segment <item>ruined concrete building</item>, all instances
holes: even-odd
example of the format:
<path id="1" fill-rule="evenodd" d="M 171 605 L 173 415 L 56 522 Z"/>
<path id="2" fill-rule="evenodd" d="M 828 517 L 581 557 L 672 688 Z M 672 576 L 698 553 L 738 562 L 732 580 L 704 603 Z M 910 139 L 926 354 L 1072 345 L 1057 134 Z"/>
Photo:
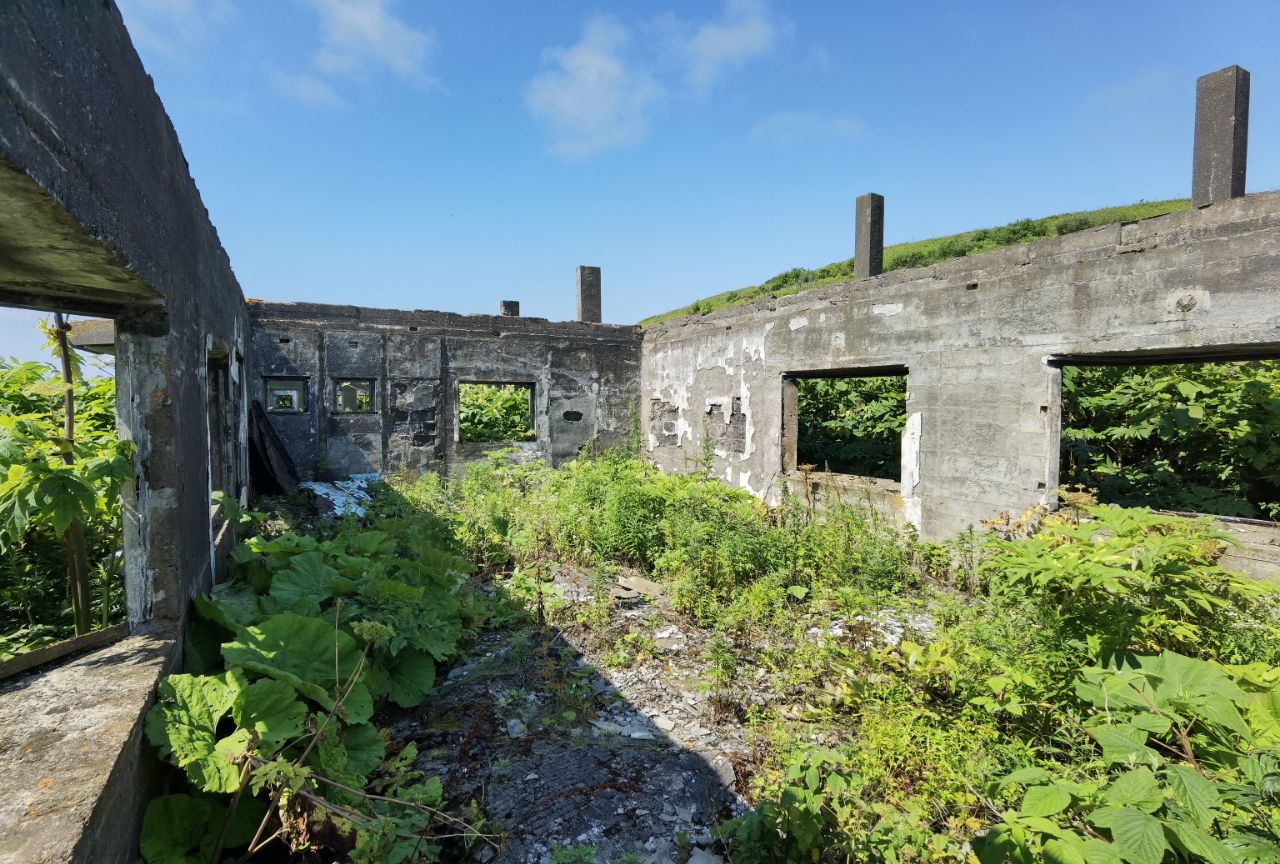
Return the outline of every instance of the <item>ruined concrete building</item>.
<path id="1" fill-rule="evenodd" d="M 856 278 L 848 283 L 640 329 L 601 324 L 601 273 L 596 267 L 578 269 L 578 321 L 563 323 L 521 317 L 514 301 L 493 316 L 246 301 L 187 168 L 177 137 L 112 3 L 17 1 L 0 5 L 0 304 L 110 318 L 115 328 L 82 328 L 80 342 L 116 353 L 119 433 L 137 444 L 134 481 L 126 499 L 125 552 L 130 633 L 121 641 L 0 687 L 0 861 L 130 861 L 149 775 L 140 722 L 159 676 L 180 664 L 182 625 L 191 597 L 217 580 L 232 535 L 210 492 L 244 500 L 251 480 L 250 427 L 256 401 L 299 476 L 451 469 L 487 449 L 458 440 L 457 389 L 467 382 L 517 383 L 530 391 L 534 438 L 522 446 L 529 457 L 562 463 L 590 442 L 616 443 L 637 423 L 650 457 L 666 471 L 688 470 L 709 450 L 718 476 L 770 501 L 790 486 L 820 496 L 856 496 L 932 538 L 943 538 L 1004 510 L 1017 512 L 1046 500 L 1058 480 L 1060 368 L 1072 364 L 1276 357 L 1280 342 L 1280 193 L 1244 195 L 1248 74 L 1234 66 L 1199 81 L 1192 209 L 1139 222 L 1112 225 L 918 268 L 881 274 L 884 198 L 858 198 Z M 900 478 L 891 482 L 797 470 L 795 382 L 809 375 L 905 374 L 909 393 Z"/>

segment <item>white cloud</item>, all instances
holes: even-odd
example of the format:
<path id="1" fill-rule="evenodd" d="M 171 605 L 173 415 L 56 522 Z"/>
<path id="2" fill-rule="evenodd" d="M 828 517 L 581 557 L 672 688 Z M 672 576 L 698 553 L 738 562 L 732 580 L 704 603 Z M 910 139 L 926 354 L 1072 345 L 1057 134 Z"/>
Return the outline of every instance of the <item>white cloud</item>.
<path id="1" fill-rule="evenodd" d="M 586 21 L 581 39 L 570 48 L 556 47 L 544 51 L 544 60 L 551 66 L 533 78 L 526 89 L 526 102 L 532 113 L 547 124 L 550 140 L 549 147 L 554 154 L 571 159 L 583 158 L 612 149 L 634 145 L 646 137 L 650 129 L 652 111 L 663 96 L 663 89 L 647 72 L 629 66 L 625 54 L 630 37 L 625 27 L 609 17 L 598 16 Z"/>
<path id="2" fill-rule="evenodd" d="M 677 47 L 686 65 L 685 82 L 695 96 L 706 96 L 725 72 L 740 67 L 749 61 L 768 53 L 773 48 L 779 27 L 763 0 L 725 0 L 723 21 L 702 23 Z"/>
<path id="3" fill-rule="evenodd" d="M 234 16 L 238 10 L 226 0 L 118 0 L 118 5 L 130 35 L 136 45 L 171 58 L 180 56 L 204 39 L 213 28 Z"/>
<path id="4" fill-rule="evenodd" d="M 421 85 L 434 85 L 438 83 L 425 72 L 424 66 L 435 44 L 433 33 L 412 27 L 393 13 L 389 7 L 389 0 L 307 0 L 320 16 L 321 30 L 321 44 L 315 55 L 315 67 L 328 75 L 341 75 L 359 72 L 367 66 L 385 66 L 407 81 Z"/>
<path id="5" fill-rule="evenodd" d="M 275 70 L 270 70 L 271 83 L 277 91 L 295 101 L 308 107 L 325 108 L 339 108 L 347 106 L 347 102 L 323 79 L 307 74 L 291 74 Z"/>
<path id="6" fill-rule="evenodd" d="M 782 111 L 763 118 L 756 122 L 751 131 L 752 137 L 781 145 L 812 142 L 835 141 L 848 141 L 859 137 L 865 130 L 865 123 L 852 115 L 842 113 L 829 115 L 811 111 Z"/>

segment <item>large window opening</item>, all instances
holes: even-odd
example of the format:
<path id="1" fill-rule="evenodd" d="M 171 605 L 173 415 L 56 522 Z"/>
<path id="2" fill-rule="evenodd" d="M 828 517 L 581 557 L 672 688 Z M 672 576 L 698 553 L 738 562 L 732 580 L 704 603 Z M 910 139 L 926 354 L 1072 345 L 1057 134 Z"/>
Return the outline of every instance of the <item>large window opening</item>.
<path id="1" fill-rule="evenodd" d="M 1280 519 L 1280 360 L 1253 360 L 1133 366 L 1064 366 L 1062 370 L 1062 402 L 1060 486 L 1095 489 L 1101 502 L 1130 506 L 1272 520 Z"/>
<path id="2" fill-rule="evenodd" d="M 121 491 L 133 472 L 131 444 L 118 440 L 114 367 L 111 356 L 83 353 L 73 345 L 70 317 L 0 308 L 0 331 L 9 356 L 0 357 L 0 677 L 126 632 Z M 113 333 L 99 346 L 90 338 L 77 340 L 94 351 L 113 351 Z M 94 321 L 86 330 L 110 330 L 110 322 Z"/>
<path id="3" fill-rule="evenodd" d="M 895 368 L 866 371 L 791 375 L 784 382 L 784 413 L 787 425 L 784 435 L 784 464 L 790 470 L 819 471 L 898 481 L 901 469 L 902 434 L 906 421 L 906 369 Z"/>
<path id="4" fill-rule="evenodd" d="M 534 440 L 533 411 L 534 387 L 527 383 L 494 383 L 467 382 L 459 384 L 458 413 L 458 441 L 463 442 L 512 443 Z"/>

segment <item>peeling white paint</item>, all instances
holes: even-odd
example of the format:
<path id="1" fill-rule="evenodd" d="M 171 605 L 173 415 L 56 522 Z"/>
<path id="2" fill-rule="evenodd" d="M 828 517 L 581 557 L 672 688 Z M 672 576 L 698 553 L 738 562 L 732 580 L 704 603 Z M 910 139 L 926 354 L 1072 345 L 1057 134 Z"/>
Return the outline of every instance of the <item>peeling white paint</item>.
<path id="1" fill-rule="evenodd" d="M 915 494 L 920 478 L 920 450 L 922 423 L 922 416 L 920 412 L 913 412 L 908 415 L 902 436 L 900 471 L 904 518 L 906 522 L 920 530 L 922 522 L 922 499 Z"/>
<path id="2" fill-rule="evenodd" d="M 902 303 L 889 303 L 887 304 L 874 304 L 872 308 L 873 315 L 894 316 L 902 312 L 904 307 Z"/>
<path id="3" fill-rule="evenodd" d="M 803 328 L 809 325 L 809 320 L 807 315 L 802 315 L 791 318 L 789 322 L 789 330 L 794 331 Z"/>
<path id="4" fill-rule="evenodd" d="M 843 351 L 846 346 L 846 338 L 844 332 L 836 332 L 832 334 L 831 341 L 832 348 L 836 350 Z"/>

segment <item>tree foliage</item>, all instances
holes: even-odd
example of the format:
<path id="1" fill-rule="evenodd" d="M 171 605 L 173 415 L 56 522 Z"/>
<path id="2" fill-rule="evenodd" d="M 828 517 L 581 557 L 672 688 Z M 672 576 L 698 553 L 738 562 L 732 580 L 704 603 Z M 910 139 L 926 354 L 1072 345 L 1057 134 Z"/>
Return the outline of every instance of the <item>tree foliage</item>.
<path id="1" fill-rule="evenodd" d="M 1068 367 L 1063 369 L 1062 402 L 1062 484 L 1081 484 L 1098 490 L 1100 501 L 1233 516 L 1280 517 L 1280 361 L 1255 361 L 1133 367 Z"/>
<path id="2" fill-rule="evenodd" d="M 513 442 L 533 440 L 534 432 L 531 421 L 530 388 L 522 385 L 503 384 L 464 383 L 459 386 L 459 440 L 463 442 Z"/>
<path id="3" fill-rule="evenodd" d="M 72 445 L 63 433 L 63 383 L 54 369 L 44 363 L 0 361 L 0 635 L 0 656 L 16 653 L 71 634 L 72 626 L 67 577 L 67 548 L 62 536 L 75 519 L 83 524 L 90 562 L 94 563 L 99 625 L 122 619 L 123 593 L 120 583 L 120 487 L 132 476 L 131 444 L 117 440 L 115 417 L 115 391 L 113 379 L 78 380 L 75 385 L 76 437 Z"/>
<path id="4" fill-rule="evenodd" d="M 895 480 L 900 477 L 901 435 L 906 419 L 906 376 L 877 376 L 844 378 L 810 378 L 797 380 L 798 438 L 797 456 L 799 464 L 810 464 L 821 470 Z"/>

